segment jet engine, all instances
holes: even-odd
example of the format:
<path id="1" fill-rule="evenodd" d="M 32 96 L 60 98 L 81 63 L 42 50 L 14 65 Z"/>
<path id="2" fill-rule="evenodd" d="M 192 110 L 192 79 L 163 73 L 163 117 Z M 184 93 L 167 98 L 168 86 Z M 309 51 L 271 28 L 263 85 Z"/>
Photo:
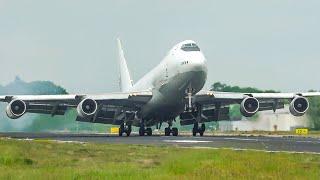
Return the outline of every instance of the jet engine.
<path id="1" fill-rule="evenodd" d="M 79 104 L 77 108 L 78 115 L 83 118 L 87 118 L 92 116 L 96 113 L 97 109 L 97 102 L 95 100 L 91 99 L 85 99 L 83 100 L 82 100 Z"/>
<path id="2" fill-rule="evenodd" d="M 291 102 L 289 108 L 290 111 L 292 115 L 297 116 L 301 116 L 305 114 L 309 107 L 309 103 L 307 99 L 304 97 L 300 96 L 296 96 Z"/>
<path id="3" fill-rule="evenodd" d="M 256 98 L 252 97 L 247 97 L 241 102 L 240 107 L 240 111 L 242 115 L 246 117 L 250 117 L 254 115 L 254 114 L 258 112 L 259 108 L 259 102 Z"/>
<path id="4" fill-rule="evenodd" d="M 14 119 L 20 118 L 26 111 L 27 107 L 25 102 L 21 100 L 12 100 L 8 105 L 6 108 L 6 113 L 9 118 Z"/>

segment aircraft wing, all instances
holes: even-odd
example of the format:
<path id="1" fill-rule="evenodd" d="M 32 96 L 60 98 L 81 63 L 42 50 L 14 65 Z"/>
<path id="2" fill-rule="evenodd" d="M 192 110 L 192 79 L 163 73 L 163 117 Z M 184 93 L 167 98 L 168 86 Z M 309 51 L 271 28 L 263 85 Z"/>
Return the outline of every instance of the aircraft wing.
<path id="1" fill-rule="evenodd" d="M 195 97 L 199 103 L 205 103 L 203 104 L 209 103 L 209 104 L 214 101 L 225 101 L 223 100 L 230 101 L 234 101 L 241 100 L 244 98 L 249 96 L 254 97 L 258 99 L 292 99 L 297 96 L 309 97 L 320 96 L 320 92 L 316 92 L 298 93 L 242 93 L 226 92 L 206 91 L 200 91 L 199 93 L 195 95 Z"/>
<path id="2" fill-rule="evenodd" d="M 202 105 L 202 111 L 201 116 L 195 111 L 186 111 L 180 115 L 180 125 L 192 125 L 198 117 L 202 122 L 207 122 L 223 120 L 229 120 L 229 106 L 233 104 L 240 104 L 240 111 L 243 116 L 252 117 L 256 112 L 261 111 L 271 110 L 275 111 L 284 108 L 284 103 L 290 101 L 290 107 L 289 109 L 292 115 L 297 116 L 301 116 L 305 113 L 309 106 L 308 101 L 305 97 L 309 97 L 320 96 L 320 92 L 296 93 L 241 93 L 223 92 L 205 91 L 201 91 L 193 96 L 190 101 L 190 97 L 186 97 L 186 104 L 191 102 L 196 105 Z"/>
<path id="3" fill-rule="evenodd" d="M 94 100 L 97 104 L 98 108 L 97 112 L 94 118 L 102 121 L 104 120 L 100 118 L 105 118 L 108 116 L 109 119 L 113 119 L 114 116 L 110 117 L 111 113 L 109 112 L 114 112 L 113 115 L 115 114 L 115 111 L 122 110 L 131 110 L 133 111 L 140 107 L 144 104 L 148 102 L 152 97 L 152 92 L 148 91 L 140 91 L 142 92 L 120 93 L 112 93 L 93 95 L 34 95 L 0 96 L 0 102 L 5 102 L 10 103 L 15 100 L 19 100 L 26 104 L 26 113 L 36 113 L 56 115 L 64 115 L 68 108 L 76 108 L 82 101 L 86 99 L 90 99 Z M 87 122 L 93 119 L 86 119 Z M 81 118 L 77 118 L 77 120 L 81 121 Z"/>
<path id="4" fill-rule="evenodd" d="M 213 105 L 218 104 L 224 106 L 232 104 L 240 104 L 245 98 L 250 97 L 256 98 L 260 103 L 262 106 L 265 104 L 278 102 L 282 100 L 291 100 L 298 96 L 301 97 L 311 97 L 320 96 L 320 92 L 295 93 L 240 93 L 226 92 L 204 91 L 200 91 L 199 93 L 195 95 L 194 103 L 198 103 L 204 105 Z M 271 110 L 273 109 L 269 109 L 267 110 Z"/>

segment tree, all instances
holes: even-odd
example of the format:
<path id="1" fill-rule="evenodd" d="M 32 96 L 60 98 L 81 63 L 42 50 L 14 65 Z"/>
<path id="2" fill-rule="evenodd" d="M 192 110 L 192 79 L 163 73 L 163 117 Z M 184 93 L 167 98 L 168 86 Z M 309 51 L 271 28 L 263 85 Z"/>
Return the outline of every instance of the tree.
<path id="1" fill-rule="evenodd" d="M 216 82 L 211 86 L 211 90 L 213 91 L 224 92 L 231 92 L 248 93 L 274 93 L 279 91 L 269 90 L 262 90 L 255 88 L 251 87 L 247 87 L 231 86 L 220 82 Z"/>
<path id="2" fill-rule="evenodd" d="M 309 101 L 309 108 L 307 112 L 307 115 L 309 119 L 310 125 L 314 130 L 320 130 L 320 97 L 312 97 L 308 99 Z"/>

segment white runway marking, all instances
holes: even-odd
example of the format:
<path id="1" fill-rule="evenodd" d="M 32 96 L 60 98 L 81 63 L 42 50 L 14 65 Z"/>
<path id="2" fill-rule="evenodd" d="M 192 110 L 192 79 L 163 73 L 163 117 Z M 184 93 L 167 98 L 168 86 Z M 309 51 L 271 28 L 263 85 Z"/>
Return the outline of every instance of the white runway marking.
<path id="1" fill-rule="evenodd" d="M 233 140 L 246 141 L 260 141 L 257 139 L 252 139 L 238 138 L 224 138 L 222 139 L 229 140 Z"/>
<path id="2" fill-rule="evenodd" d="M 194 146 L 192 147 L 180 147 L 183 148 L 200 149 L 215 149 L 213 150 L 226 149 L 236 151 L 255 151 L 259 152 L 274 153 L 280 153 L 297 154 L 311 154 L 320 155 L 320 153 L 316 152 L 311 152 L 295 151 L 278 151 L 262 150 L 256 149 L 236 148 L 220 147 L 222 148 L 210 147 Z"/>
<path id="3" fill-rule="evenodd" d="M 320 142 L 314 141 L 297 141 L 295 142 L 302 143 L 320 143 Z"/>
<path id="4" fill-rule="evenodd" d="M 162 140 L 165 142 L 180 143 L 205 143 L 214 142 L 212 141 L 208 141 L 194 140 Z"/>

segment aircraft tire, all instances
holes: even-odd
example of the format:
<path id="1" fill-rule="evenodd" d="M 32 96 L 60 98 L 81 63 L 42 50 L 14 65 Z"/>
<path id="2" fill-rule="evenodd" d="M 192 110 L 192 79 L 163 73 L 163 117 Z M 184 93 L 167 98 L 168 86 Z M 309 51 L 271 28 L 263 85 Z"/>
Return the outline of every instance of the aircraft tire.
<path id="1" fill-rule="evenodd" d="M 122 125 L 124 124 L 120 125 L 119 132 L 119 136 L 122 136 L 124 131 L 124 125 Z"/>
<path id="2" fill-rule="evenodd" d="M 147 128 L 146 130 L 147 136 L 152 136 L 152 129 L 151 128 Z"/>
<path id="3" fill-rule="evenodd" d="M 129 136 L 130 136 L 130 135 L 132 131 L 132 129 L 131 125 L 129 125 L 126 131 L 126 135 Z"/>
<path id="4" fill-rule="evenodd" d="M 172 135 L 174 136 L 178 136 L 178 129 L 176 128 L 172 128 Z"/>
<path id="5" fill-rule="evenodd" d="M 170 128 L 165 128 L 165 136 L 170 136 Z"/>
<path id="6" fill-rule="evenodd" d="M 198 124 L 198 122 L 196 122 L 195 121 L 194 126 L 192 130 L 193 136 L 196 136 L 199 131 Z"/>
<path id="7" fill-rule="evenodd" d="M 196 136 L 197 135 L 197 131 L 194 127 L 192 131 L 193 136 Z"/>
<path id="8" fill-rule="evenodd" d="M 205 131 L 205 124 L 202 124 L 201 127 L 199 134 L 200 132 L 200 136 L 203 136 Z"/>
<path id="9" fill-rule="evenodd" d="M 130 136 L 131 132 L 131 130 L 128 130 L 126 133 L 127 136 Z"/>
<path id="10" fill-rule="evenodd" d="M 145 132 L 144 128 L 139 128 L 139 136 L 144 136 Z"/>

